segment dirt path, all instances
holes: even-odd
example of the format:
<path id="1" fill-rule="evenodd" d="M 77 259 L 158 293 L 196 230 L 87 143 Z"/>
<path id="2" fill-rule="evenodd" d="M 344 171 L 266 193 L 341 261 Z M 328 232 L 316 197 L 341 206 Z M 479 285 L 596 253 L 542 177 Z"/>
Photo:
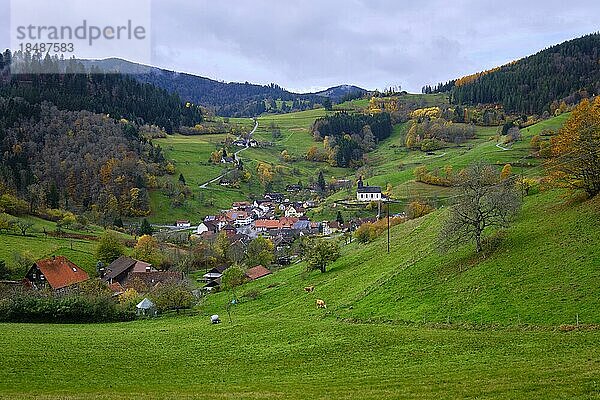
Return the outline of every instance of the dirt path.
<path id="1" fill-rule="evenodd" d="M 249 148 L 250 147 L 248 143 L 250 139 L 252 139 L 253 134 L 255 133 L 259 126 L 258 119 L 255 120 L 255 125 L 253 129 L 250 133 L 248 137 L 248 141 L 245 147 L 241 149 L 234 153 L 234 158 L 237 159 L 238 155 Z M 231 170 L 223 174 L 201 185 L 200 184 L 200 189 L 207 189 L 209 184 L 215 183 L 219 181 L 224 177 L 230 174 Z"/>

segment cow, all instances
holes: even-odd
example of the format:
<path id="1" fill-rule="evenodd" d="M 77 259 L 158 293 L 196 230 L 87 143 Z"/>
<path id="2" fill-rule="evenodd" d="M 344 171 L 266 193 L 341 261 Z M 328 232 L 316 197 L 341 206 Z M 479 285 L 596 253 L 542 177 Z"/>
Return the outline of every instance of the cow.
<path id="1" fill-rule="evenodd" d="M 307 293 L 312 293 L 314 291 L 315 287 L 313 286 L 307 286 L 309 287 L 305 287 L 304 290 Z"/>
<path id="2" fill-rule="evenodd" d="M 317 308 L 321 308 L 325 309 L 327 308 L 326 304 L 323 300 L 319 299 L 318 300 L 317 298 L 316 303 Z"/>

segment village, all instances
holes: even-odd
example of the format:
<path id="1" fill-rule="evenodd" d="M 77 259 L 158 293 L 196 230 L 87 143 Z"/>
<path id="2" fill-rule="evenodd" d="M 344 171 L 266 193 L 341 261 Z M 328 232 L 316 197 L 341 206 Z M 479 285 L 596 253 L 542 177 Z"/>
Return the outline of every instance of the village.
<path id="1" fill-rule="evenodd" d="M 312 221 L 306 214 L 319 205 L 316 200 L 292 201 L 287 196 L 302 190 L 301 185 L 288 185 L 286 189 L 289 194 L 277 193 L 266 193 L 262 200 L 234 202 L 230 209 L 224 210 L 219 214 L 206 216 L 200 224 L 194 227 L 189 219 L 176 221 L 173 230 L 194 232 L 190 237 L 206 242 L 214 242 L 220 233 L 225 233 L 232 246 L 238 247 L 240 252 L 244 251 L 251 241 L 259 237 L 268 239 L 274 244 L 275 264 L 285 266 L 299 260 L 300 256 L 293 248 L 296 241 L 301 238 L 322 237 L 346 237 L 348 241 L 352 241 L 352 233 L 363 224 L 375 222 L 379 216 L 368 218 L 357 218 L 345 221 L 341 217 L 331 221 Z M 381 187 L 365 185 L 360 177 L 356 194 L 356 204 L 380 203 L 385 201 Z M 209 292 L 220 287 L 222 273 L 227 269 L 229 265 L 222 265 L 209 270 L 203 276 L 204 285 L 203 290 Z M 260 268 L 261 274 L 249 272 L 251 279 L 257 279 L 270 273 L 266 266 L 258 265 L 251 268 Z M 345 184 L 350 181 L 344 181 L 340 184 Z"/>
<path id="2" fill-rule="evenodd" d="M 244 273 L 244 282 L 253 281 L 271 274 L 273 268 L 281 268 L 302 261 L 301 249 L 296 245 L 301 239 L 322 238 L 329 240 L 342 240 L 350 244 L 354 232 L 363 224 L 376 222 L 379 216 L 368 218 L 355 218 L 345 221 L 339 217 L 335 220 L 314 221 L 306 214 L 319 205 L 317 200 L 293 201 L 288 198 L 303 189 L 300 185 L 288 185 L 286 193 L 267 193 L 259 200 L 234 202 L 231 207 L 215 215 L 207 215 L 197 226 L 188 220 L 178 220 L 173 227 L 157 226 L 156 236 L 174 233 L 186 234 L 190 242 L 213 245 L 220 236 L 226 238 L 230 249 L 237 254 L 244 254 L 252 242 L 260 237 L 272 244 L 272 256 L 270 265 L 248 265 Z M 150 262 L 126 255 L 122 255 L 106 265 L 98 260 L 95 277 L 66 257 L 53 255 L 49 258 L 38 260 L 30 267 L 21 281 L 2 281 L 3 286 L 19 287 L 39 292 L 47 291 L 59 294 L 75 293 L 82 287 L 96 281 L 112 293 L 112 297 L 119 298 L 135 293 L 139 298 L 135 305 L 137 316 L 154 316 L 158 313 L 155 303 L 144 295 L 168 288 L 183 288 L 197 299 L 207 294 L 221 290 L 223 274 L 233 265 L 234 261 L 222 261 L 195 274 L 193 279 L 181 270 L 163 268 Z M 386 200 L 381 188 L 364 184 L 362 178 L 357 181 L 356 200 L 351 200 L 361 207 L 369 203 L 380 204 Z"/>

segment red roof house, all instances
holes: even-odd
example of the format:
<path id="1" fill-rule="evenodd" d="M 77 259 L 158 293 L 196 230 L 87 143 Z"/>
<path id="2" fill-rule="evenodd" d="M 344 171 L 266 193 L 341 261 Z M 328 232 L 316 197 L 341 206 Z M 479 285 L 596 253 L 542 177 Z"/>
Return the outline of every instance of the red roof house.
<path id="1" fill-rule="evenodd" d="M 271 271 L 261 265 L 257 266 L 249 269 L 246 273 L 247 278 L 251 280 L 255 280 L 266 276 L 271 274 Z"/>
<path id="2" fill-rule="evenodd" d="M 29 282 L 31 286 L 37 289 L 42 289 L 48 286 L 56 291 L 88 280 L 89 276 L 85 271 L 73 263 L 65 257 L 62 256 L 52 257 L 53 258 L 38 261 L 30 268 L 24 279 Z"/>

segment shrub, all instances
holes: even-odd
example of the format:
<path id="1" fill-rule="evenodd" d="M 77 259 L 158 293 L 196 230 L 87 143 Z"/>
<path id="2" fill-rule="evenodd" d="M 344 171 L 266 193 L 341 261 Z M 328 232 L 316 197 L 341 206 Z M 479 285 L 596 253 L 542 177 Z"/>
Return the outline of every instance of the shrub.
<path id="1" fill-rule="evenodd" d="M 423 203 L 419 201 L 413 201 L 408 205 L 406 210 L 406 214 L 409 219 L 415 219 L 420 218 L 434 211 L 434 208 L 428 204 Z"/>
<path id="2" fill-rule="evenodd" d="M 189 309 L 193 307 L 195 302 L 195 297 L 184 283 L 165 283 L 160 286 L 150 294 L 151 299 L 157 307 L 158 311 L 162 312 L 170 310 L 176 310 Z"/>
<path id="3" fill-rule="evenodd" d="M 114 301 L 110 295 L 86 295 L 79 293 L 63 295 L 53 294 L 47 295 L 36 292 L 22 292 L 0 301 L 0 321 L 7 322 L 67 323 L 85 323 L 106 322 L 127 321 L 135 318 L 135 311 L 128 310 Z"/>

